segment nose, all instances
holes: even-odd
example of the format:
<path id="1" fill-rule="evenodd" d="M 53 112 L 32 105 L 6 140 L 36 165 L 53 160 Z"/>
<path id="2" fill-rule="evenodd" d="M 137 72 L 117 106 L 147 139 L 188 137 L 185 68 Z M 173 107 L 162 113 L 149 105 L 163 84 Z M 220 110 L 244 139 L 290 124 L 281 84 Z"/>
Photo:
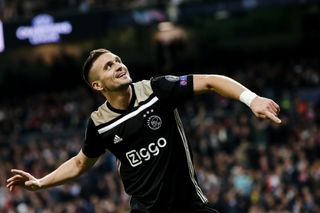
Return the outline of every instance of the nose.
<path id="1" fill-rule="evenodd" d="M 117 63 L 116 71 L 121 71 L 122 69 L 122 65 L 119 63 Z"/>

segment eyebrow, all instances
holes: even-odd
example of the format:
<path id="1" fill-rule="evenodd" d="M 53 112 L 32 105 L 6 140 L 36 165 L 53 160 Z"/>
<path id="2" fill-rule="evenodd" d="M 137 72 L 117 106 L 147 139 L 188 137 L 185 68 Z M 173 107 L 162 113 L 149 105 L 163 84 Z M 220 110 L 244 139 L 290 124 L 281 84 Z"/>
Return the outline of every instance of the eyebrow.
<path id="1" fill-rule="evenodd" d="M 111 65 L 112 62 L 113 64 L 113 60 L 110 60 L 108 61 L 107 61 L 103 67 L 104 70 L 105 68 L 106 70 L 107 66 Z M 118 56 L 113 54 L 114 56 L 114 58 L 112 58 L 120 61 L 121 61 L 121 58 Z"/>
<path id="2" fill-rule="evenodd" d="M 106 67 L 112 64 L 112 61 L 107 61 L 103 67 L 103 69 L 104 69 L 108 68 Z"/>

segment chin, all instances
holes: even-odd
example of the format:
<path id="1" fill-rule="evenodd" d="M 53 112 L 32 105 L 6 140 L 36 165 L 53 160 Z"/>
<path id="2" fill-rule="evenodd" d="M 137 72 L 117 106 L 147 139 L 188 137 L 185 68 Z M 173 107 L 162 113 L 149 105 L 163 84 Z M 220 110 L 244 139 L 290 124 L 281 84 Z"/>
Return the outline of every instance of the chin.
<path id="1" fill-rule="evenodd" d="M 119 83 L 119 87 L 117 88 L 124 89 L 126 88 L 129 87 L 132 82 L 132 80 L 131 79 L 128 79 L 124 80 Z"/>
<path id="2" fill-rule="evenodd" d="M 122 80 L 128 84 L 131 84 L 132 82 L 132 81 L 131 77 L 127 76 Z"/>

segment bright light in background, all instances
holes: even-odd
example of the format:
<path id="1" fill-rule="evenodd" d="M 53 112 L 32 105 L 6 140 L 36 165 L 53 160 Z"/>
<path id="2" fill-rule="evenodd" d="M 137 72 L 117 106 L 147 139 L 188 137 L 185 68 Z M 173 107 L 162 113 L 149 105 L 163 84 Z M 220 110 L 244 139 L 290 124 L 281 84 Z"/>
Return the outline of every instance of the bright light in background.
<path id="1" fill-rule="evenodd" d="M 3 52 L 5 48 L 4 40 L 3 25 L 1 19 L 0 22 L 0 52 Z"/>
<path id="2" fill-rule="evenodd" d="M 21 26 L 17 28 L 16 34 L 17 38 L 21 40 L 28 39 L 31 44 L 35 45 L 40 44 L 51 43 L 60 41 L 60 34 L 70 34 L 72 31 L 72 27 L 71 23 L 67 21 L 59 22 L 54 22 L 54 18 L 52 16 L 45 14 L 42 14 L 35 16 L 32 21 L 32 26 Z"/>

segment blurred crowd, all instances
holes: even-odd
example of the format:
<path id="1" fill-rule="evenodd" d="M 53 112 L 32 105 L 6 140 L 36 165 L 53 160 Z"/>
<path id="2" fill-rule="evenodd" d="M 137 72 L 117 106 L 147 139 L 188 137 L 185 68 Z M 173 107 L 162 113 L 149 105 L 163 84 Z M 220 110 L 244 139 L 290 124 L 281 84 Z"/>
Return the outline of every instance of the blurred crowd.
<path id="1" fill-rule="evenodd" d="M 320 90 L 319 86 L 320 70 L 317 60 L 308 59 L 289 63 L 252 63 L 227 72 L 229 76 L 243 83 L 258 94 L 274 99 L 281 107 L 282 125 L 275 125 L 268 121 L 256 118 L 244 104 L 213 94 L 198 96 L 182 105 L 180 111 L 187 134 L 191 142 L 197 174 L 200 184 L 212 205 L 222 213 L 270 213 L 274 212 L 313 213 L 320 212 L 320 114 Z M 0 102 L 0 213 L 98 213 L 102 212 L 115 213 L 129 212 L 129 197 L 124 191 L 118 174 L 114 156 L 107 152 L 94 168 L 76 181 L 57 187 L 36 192 L 29 192 L 17 187 L 11 194 L 5 186 L 6 178 L 10 177 L 10 168 L 25 169 L 37 177 L 43 176 L 77 153 L 81 148 L 86 122 L 91 111 L 101 103 L 102 99 L 85 89 L 76 89 L 72 91 L 40 93 L 17 98 L 12 97 Z"/>
<path id="2" fill-rule="evenodd" d="M 129 9 L 138 8 L 157 5 L 160 4 L 167 4 L 171 2 L 179 3 L 185 0 L 124 0 L 120 1 L 114 0 L 0 0 L 0 20 L 5 22 L 10 21 L 21 18 L 29 18 L 35 15 L 44 11 L 53 13 L 58 12 L 87 12 L 91 10 L 98 9 Z"/>
<path id="3" fill-rule="evenodd" d="M 177 6 L 181 4 L 198 3 L 218 3 L 217 7 L 225 8 L 227 4 L 233 9 L 235 5 L 250 9 L 258 6 L 256 5 L 267 5 L 278 4 L 282 5 L 284 4 L 318 2 L 318 0 L 282 0 L 281 2 L 264 0 L 230 0 L 226 1 L 220 0 L 123 0 L 119 1 L 115 0 L 0 0 L 0 20 L 6 22 L 33 17 L 37 14 L 45 12 L 50 13 L 64 13 L 68 14 L 77 12 L 83 13 L 100 10 L 119 10 L 136 9 L 157 6 Z"/>

